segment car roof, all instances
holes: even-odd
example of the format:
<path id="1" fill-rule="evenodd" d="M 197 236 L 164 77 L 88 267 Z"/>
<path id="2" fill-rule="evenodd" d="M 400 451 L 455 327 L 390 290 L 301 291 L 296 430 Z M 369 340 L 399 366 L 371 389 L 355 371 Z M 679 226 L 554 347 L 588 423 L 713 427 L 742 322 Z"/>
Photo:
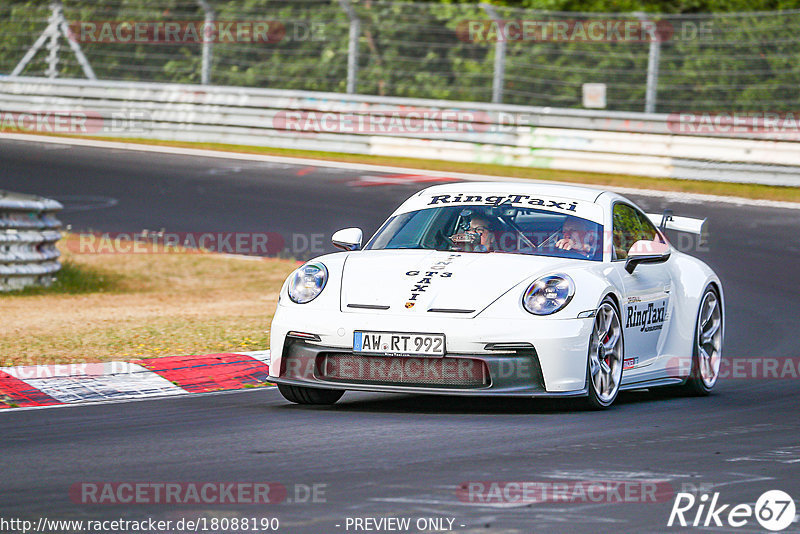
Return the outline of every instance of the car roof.
<path id="1" fill-rule="evenodd" d="M 459 193 L 512 193 L 516 194 L 527 193 L 566 198 L 570 198 L 583 201 L 594 202 L 605 190 L 577 185 L 559 184 L 549 184 L 536 182 L 528 183 L 516 181 L 512 182 L 459 182 L 433 186 L 420 191 L 417 196 L 436 194 Z"/>

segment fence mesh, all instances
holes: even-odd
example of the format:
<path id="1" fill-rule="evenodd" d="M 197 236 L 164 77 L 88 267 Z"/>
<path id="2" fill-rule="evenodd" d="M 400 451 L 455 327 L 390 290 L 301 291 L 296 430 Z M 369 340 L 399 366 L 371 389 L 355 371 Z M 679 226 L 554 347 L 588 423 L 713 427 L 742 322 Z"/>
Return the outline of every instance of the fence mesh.
<path id="1" fill-rule="evenodd" d="M 499 101 L 508 104 L 581 108 L 583 83 L 605 83 L 608 110 L 644 111 L 649 67 L 655 84 L 655 111 L 796 111 L 800 98 L 800 11 L 687 15 L 580 13 L 554 13 L 497 6 L 492 10 L 478 4 L 407 3 L 364 0 L 343 3 L 339 0 L 206 0 L 63 0 L 63 13 L 72 35 L 99 79 L 191 83 L 202 82 L 204 39 L 167 39 L 152 32 L 168 23 L 179 23 L 182 30 L 211 16 L 219 33 L 209 40 L 209 84 L 346 92 L 350 53 L 355 52 L 354 93 L 489 102 L 500 88 Z M 0 7 L 0 74 L 10 74 L 47 27 L 52 13 L 51 4 L 30 0 L 6 0 Z M 20 73 L 27 76 L 84 77 L 84 71 L 64 35 L 60 36 L 53 53 L 50 38 Z M 117 32 L 123 23 L 145 27 L 142 39 L 129 39 Z M 266 40 L 246 34 L 247 24 L 268 27 Z M 646 22 L 657 27 L 656 37 L 643 38 L 639 30 Z M 505 55 L 496 61 L 504 45 Z M 224 36 L 226 22 L 231 33 Z"/>

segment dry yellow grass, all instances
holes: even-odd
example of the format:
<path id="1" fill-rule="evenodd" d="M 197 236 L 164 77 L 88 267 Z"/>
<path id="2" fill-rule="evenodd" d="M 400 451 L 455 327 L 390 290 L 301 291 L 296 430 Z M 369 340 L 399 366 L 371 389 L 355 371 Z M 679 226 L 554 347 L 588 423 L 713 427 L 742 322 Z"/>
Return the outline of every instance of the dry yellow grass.
<path id="1" fill-rule="evenodd" d="M 217 255 L 179 252 L 168 254 L 77 254 L 69 251 L 68 242 L 75 243 L 77 236 L 69 235 L 59 243 L 66 276 L 92 280 L 94 289 L 67 294 L 57 289 L 31 291 L 18 295 L 0 295 L 0 366 L 118 360 L 128 360 L 145 357 L 268 349 L 269 326 L 282 282 L 296 266 L 296 262 L 287 260 L 242 260 Z"/>

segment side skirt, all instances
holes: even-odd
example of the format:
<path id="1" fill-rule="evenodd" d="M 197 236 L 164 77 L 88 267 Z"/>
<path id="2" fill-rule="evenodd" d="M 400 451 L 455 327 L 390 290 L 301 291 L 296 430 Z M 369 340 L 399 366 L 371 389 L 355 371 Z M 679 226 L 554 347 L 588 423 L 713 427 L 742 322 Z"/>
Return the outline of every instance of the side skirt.
<path id="1" fill-rule="evenodd" d="M 620 391 L 642 389 L 654 387 L 677 385 L 682 385 L 685 381 L 685 379 L 677 378 L 662 378 L 660 379 L 646 380 L 644 381 L 627 384 L 620 386 Z"/>

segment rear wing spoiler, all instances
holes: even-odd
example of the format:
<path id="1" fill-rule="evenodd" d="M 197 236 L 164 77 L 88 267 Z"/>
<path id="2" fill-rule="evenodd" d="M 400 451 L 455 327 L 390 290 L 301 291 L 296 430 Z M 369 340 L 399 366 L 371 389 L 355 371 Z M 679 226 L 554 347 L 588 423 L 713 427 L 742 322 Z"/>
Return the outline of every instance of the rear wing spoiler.
<path id="1" fill-rule="evenodd" d="M 707 236 L 706 225 L 707 219 L 700 219 L 687 217 L 675 216 L 671 210 L 666 210 L 661 214 L 646 213 L 647 217 L 656 225 L 662 229 L 667 229 L 699 235 L 703 242 Z"/>

